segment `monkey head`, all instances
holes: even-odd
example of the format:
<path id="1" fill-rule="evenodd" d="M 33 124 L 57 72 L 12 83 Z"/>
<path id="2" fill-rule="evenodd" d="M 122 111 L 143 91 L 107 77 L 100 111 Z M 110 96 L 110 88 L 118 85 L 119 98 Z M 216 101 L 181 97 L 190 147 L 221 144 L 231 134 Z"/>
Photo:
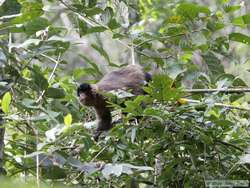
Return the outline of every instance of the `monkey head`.
<path id="1" fill-rule="evenodd" d="M 96 96 L 95 91 L 93 91 L 93 89 L 91 85 L 87 83 L 84 83 L 80 85 L 77 90 L 77 94 L 81 103 L 84 105 L 89 106 L 94 106 L 95 104 L 96 98 L 95 100 Z"/>

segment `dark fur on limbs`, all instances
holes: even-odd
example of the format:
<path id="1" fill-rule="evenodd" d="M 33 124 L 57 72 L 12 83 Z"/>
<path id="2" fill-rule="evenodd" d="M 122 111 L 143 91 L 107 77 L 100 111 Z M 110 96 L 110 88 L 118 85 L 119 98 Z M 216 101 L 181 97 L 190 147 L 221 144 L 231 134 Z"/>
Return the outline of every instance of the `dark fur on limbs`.
<path id="1" fill-rule="evenodd" d="M 107 74 L 96 84 L 90 84 L 84 83 L 79 86 L 77 90 L 78 95 L 82 104 L 88 106 L 94 106 L 96 113 L 98 122 L 98 126 L 94 134 L 94 138 L 97 142 L 99 136 L 100 136 L 101 132 L 106 131 L 112 128 L 112 118 L 111 114 L 110 109 L 107 105 L 106 98 L 100 93 L 119 89 L 130 90 L 135 95 L 144 94 L 143 87 L 147 82 L 151 80 L 151 75 L 143 71 L 142 67 L 138 65 L 128 65 L 128 66 L 115 71 L 113 71 Z"/>

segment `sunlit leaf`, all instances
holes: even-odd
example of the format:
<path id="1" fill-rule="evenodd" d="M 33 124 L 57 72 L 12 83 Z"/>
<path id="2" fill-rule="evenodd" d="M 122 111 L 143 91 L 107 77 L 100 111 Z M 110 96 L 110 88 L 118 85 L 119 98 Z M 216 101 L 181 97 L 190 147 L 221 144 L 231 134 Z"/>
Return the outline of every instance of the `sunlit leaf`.
<path id="1" fill-rule="evenodd" d="M 245 44 L 250 45 L 250 37 L 244 34 L 240 33 L 232 33 L 229 35 L 229 39 L 232 41 L 235 41 L 240 42 Z"/>
<path id="2" fill-rule="evenodd" d="M 234 18 L 232 21 L 233 24 L 236 25 L 242 26 L 250 24 L 250 14 L 248 14 L 238 17 Z"/>
<path id="3" fill-rule="evenodd" d="M 23 22 L 32 20 L 42 15 L 43 13 L 43 6 L 42 2 L 36 1 L 20 1 L 18 2 L 22 5 L 21 12 L 22 14 L 18 17 L 12 20 L 13 25 L 14 24 L 23 23 Z"/>
<path id="4" fill-rule="evenodd" d="M 71 114 L 67 114 L 64 118 L 64 122 L 67 127 L 71 126 L 72 122 L 72 115 Z"/>
<path id="5" fill-rule="evenodd" d="M 242 7 L 240 5 L 228 6 L 228 5 L 224 7 L 225 12 L 230 13 L 228 12 L 233 12 L 238 10 Z"/>
<path id="6" fill-rule="evenodd" d="M 12 99 L 10 92 L 6 92 L 8 93 L 5 93 L 2 99 L 1 103 L 2 111 L 7 114 L 9 111 L 10 104 L 11 102 L 11 97 Z"/>

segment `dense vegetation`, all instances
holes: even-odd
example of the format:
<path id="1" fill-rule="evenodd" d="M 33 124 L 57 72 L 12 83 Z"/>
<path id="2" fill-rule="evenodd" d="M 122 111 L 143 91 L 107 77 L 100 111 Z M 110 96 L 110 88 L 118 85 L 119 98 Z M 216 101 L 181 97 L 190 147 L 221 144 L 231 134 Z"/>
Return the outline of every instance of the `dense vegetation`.
<path id="1" fill-rule="evenodd" d="M 237 1 L 222 0 L 214 1 L 162 0 L 46 0 L 2 0 L 0 10 L 0 104 L 2 111 L 0 118 L 0 172 L 3 176 L 22 179 L 28 182 L 32 179 L 37 181 L 30 186 L 65 184 L 70 186 L 87 187 L 204 187 L 207 180 L 250 180 L 250 136 L 249 132 L 250 122 L 249 97 L 243 93 L 226 94 L 217 92 L 193 94 L 185 93 L 184 88 L 218 88 L 233 88 L 246 87 L 250 83 L 249 43 L 250 5 L 248 1 Z M 139 63 L 148 71 L 157 72 L 149 86 L 145 88 L 149 95 L 131 98 L 125 101 L 125 107 L 113 103 L 114 110 L 126 112 L 119 123 L 96 143 L 91 137 L 91 132 L 82 125 L 95 119 L 93 111 L 80 105 L 76 95 L 76 87 L 84 80 L 95 84 L 107 71 L 132 63 Z M 196 103 L 188 103 L 180 97 L 195 100 Z M 139 121 L 135 120 L 137 116 L 143 116 Z M 147 105 L 142 109 L 142 103 Z"/>

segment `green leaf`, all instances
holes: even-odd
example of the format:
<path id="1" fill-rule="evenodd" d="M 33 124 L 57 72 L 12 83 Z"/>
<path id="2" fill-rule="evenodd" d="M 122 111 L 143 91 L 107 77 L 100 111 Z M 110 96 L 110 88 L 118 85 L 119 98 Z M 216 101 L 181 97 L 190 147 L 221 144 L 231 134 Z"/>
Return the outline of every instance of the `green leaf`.
<path id="1" fill-rule="evenodd" d="M 211 30 L 212 31 L 216 31 L 224 28 L 225 26 L 225 24 L 221 22 L 215 22 L 209 21 L 207 25 L 207 28 Z"/>
<path id="2" fill-rule="evenodd" d="M 56 55 L 64 53 L 69 47 L 70 46 L 70 42 L 65 40 L 65 39 L 58 37 L 52 37 L 48 39 L 47 44 L 47 45 L 51 45 L 53 47 L 52 50 L 56 52 L 55 53 Z"/>
<path id="3" fill-rule="evenodd" d="M 216 77 L 224 73 L 224 68 L 220 61 L 212 52 L 208 52 L 207 54 L 202 55 L 202 56 L 206 63 L 210 72 L 211 72 L 212 76 L 215 76 Z"/>
<path id="4" fill-rule="evenodd" d="M 88 7 L 93 7 L 97 4 L 97 0 L 92 0 L 88 1 Z"/>
<path id="5" fill-rule="evenodd" d="M 48 25 L 49 27 L 49 23 L 47 19 L 43 18 L 39 18 L 41 17 L 37 18 L 36 18 L 33 20 L 24 25 L 24 31 L 27 35 L 31 35 L 36 33 L 37 31 L 45 29 Z"/>
<path id="6" fill-rule="evenodd" d="M 19 1 L 22 7 L 21 10 L 22 15 L 12 20 L 12 24 L 20 24 L 25 22 L 28 21 L 32 20 L 40 16 L 42 16 L 43 12 L 43 4 L 42 2 L 34 1 Z"/>
<path id="7" fill-rule="evenodd" d="M 94 8 L 84 9 L 83 11 L 86 15 L 87 16 L 91 17 L 92 16 L 99 14 L 103 12 L 103 10 L 97 7 L 92 7 Z"/>
<path id="8" fill-rule="evenodd" d="M 183 18 L 190 19 L 192 20 L 193 19 L 197 17 L 198 17 L 199 13 L 204 13 L 209 15 L 210 14 L 210 10 L 205 6 L 200 6 L 196 4 L 192 3 L 183 3 L 179 4 L 179 5 L 176 10 L 179 15 L 183 16 Z"/>
<path id="9" fill-rule="evenodd" d="M 107 30 L 105 27 L 101 26 L 95 26 L 97 27 L 92 27 L 88 29 L 87 34 L 96 33 L 105 32 L 103 31 Z"/>
<path id="10" fill-rule="evenodd" d="M 98 75 L 103 76 L 103 75 L 99 68 L 94 61 L 93 61 L 84 55 L 80 54 L 80 57 L 84 59 L 85 61 L 85 63 L 89 64 L 96 72 Z"/>
<path id="11" fill-rule="evenodd" d="M 37 106 L 36 101 L 31 99 L 25 98 L 24 98 L 21 103 L 22 107 L 24 108 L 33 109 L 31 110 L 35 109 L 39 109 L 39 106 Z"/>
<path id="12" fill-rule="evenodd" d="M 63 89 L 59 88 L 56 88 L 50 87 L 46 90 L 45 94 L 47 97 L 52 98 L 64 98 L 65 96 L 65 91 Z"/>
<path id="13" fill-rule="evenodd" d="M 36 71 L 34 72 L 33 72 L 33 76 L 34 82 L 37 87 L 39 90 L 43 90 L 47 89 L 48 85 L 48 82 L 46 78 L 40 73 Z M 33 71 L 35 70 L 31 70 Z"/>
<path id="14" fill-rule="evenodd" d="M 87 23 L 79 19 L 78 18 L 78 23 L 80 36 L 83 36 L 87 34 L 88 32 L 88 28 Z"/>
<path id="15" fill-rule="evenodd" d="M 1 17 L 5 15 L 9 15 L 16 14 L 20 13 L 21 7 L 17 0 L 2 0 L 0 4 L 0 15 Z"/>
<path id="16" fill-rule="evenodd" d="M 236 11 L 240 9 L 241 7 L 242 6 L 238 5 L 231 6 L 228 5 L 224 7 L 224 11 L 227 12 L 227 13 Z"/>
<path id="17" fill-rule="evenodd" d="M 240 42 L 245 44 L 250 45 L 250 37 L 244 34 L 240 33 L 232 33 L 229 35 L 229 39 L 232 41 L 235 41 Z"/>
<path id="18" fill-rule="evenodd" d="M 158 100 L 159 101 L 175 101 L 180 98 L 182 94 L 180 90 L 172 87 L 173 85 L 173 81 L 168 75 L 164 74 L 156 74 L 158 75 L 154 75 L 152 80 L 149 84 L 149 86 L 144 88 L 145 91 L 153 97 L 153 98 Z"/>
<path id="19" fill-rule="evenodd" d="M 11 96 L 10 92 L 6 92 L 8 93 L 5 93 L 2 99 L 1 104 L 2 111 L 7 114 L 9 112 L 9 108 L 11 101 Z"/>
<path id="20" fill-rule="evenodd" d="M 66 178 L 67 174 L 66 170 L 61 168 L 57 166 L 53 166 L 52 165 L 48 166 L 41 168 L 41 173 L 43 178 L 46 179 L 50 179 L 54 180 Z"/>
<path id="21" fill-rule="evenodd" d="M 239 17 L 234 18 L 232 21 L 233 24 L 235 25 L 242 26 L 250 24 L 250 13 Z"/>
<path id="22" fill-rule="evenodd" d="M 112 30 L 116 29 L 122 26 L 114 19 L 111 19 L 109 23 L 108 22 L 108 27 Z"/>
<path id="23" fill-rule="evenodd" d="M 67 114 L 64 118 L 64 122 L 67 127 L 70 127 L 72 123 L 72 115 L 71 114 Z"/>

